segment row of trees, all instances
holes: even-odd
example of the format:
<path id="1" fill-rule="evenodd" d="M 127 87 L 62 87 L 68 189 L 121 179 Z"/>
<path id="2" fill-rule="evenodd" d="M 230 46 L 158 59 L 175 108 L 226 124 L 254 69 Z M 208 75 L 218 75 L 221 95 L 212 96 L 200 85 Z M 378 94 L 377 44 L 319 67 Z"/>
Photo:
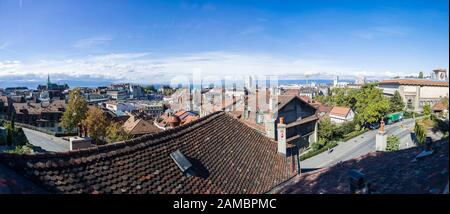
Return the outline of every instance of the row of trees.
<path id="1" fill-rule="evenodd" d="M 4 139 L 1 135 L 0 138 L 0 145 L 15 146 L 22 146 L 27 145 L 28 141 L 22 128 L 20 127 L 16 127 L 15 124 L 15 120 L 14 116 L 13 116 L 10 122 L 5 122 L 1 124 L 0 125 L 4 127 L 6 131 L 6 136 Z"/>
<path id="2" fill-rule="evenodd" d="M 344 106 L 349 107 L 356 113 L 355 117 L 356 125 L 360 128 L 366 123 L 378 122 L 383 118 L 386 113 L 393 112 L 402 111 L 405 106 L 400 94 L 397 91 L 391 99 L 384 97 L 381 89 L 376 88 L 376 84 L 366 84 L 360 89 L 351 89 L 337 88 L 332 90 L 332 96 L 319 96 L 318 100 L 329 105 Z"/>
<path id="3" fill-rule="evenodd" d="M 72 131 L 81 123 L 87 128 L 87 134 L 92 138 L 95 143 L 102 143 L 106 142 L 108 143 L 115 142 L 128 139 L 127 135 L 120 124 L 114 122 L 108 123 L 107 119 L 103 113 L 103 111 L 97 107 L 93 108 L 88 108 L 87 102 L 83 96 L 80 89 L 75 89 L 70 92 L 68 104 L 62 118 L 61 122 L 61 126 L 67 130 Z"/>
<path id="4" fill-rule="evenodd" d="M 342 124 L 338 125 L 331 122 L 329 118 L 327 117 L 322 120 L 319 124 L 318 129 L 318 141 L 312 145 L 312 149 L 314 150 L 318 150 L 324 147 L 330 143 L 331 142 L 340 140 L 346 138 L 347 135 L 355 131 L 356 123 L 353 121 L 346 122 Z"/>
<path id="5" fill-rule="evenodd" d="M 393 97 L 389 99 L 383 96 L 382 90 L 376 88 L 376 84 L 366 84 L 359 89 L 334 88 L 328 96 L 319 96 L 318 98 L 320 102 L 336 106 L 345 106 L 351 108 L 355 113 L 355 117 L 353 121 L 344 123 L 339 125 L 332 123 L 329 118 L 325 118 L 319 123 L 318 132 L 318 142 L 313 145 L 313 150 L 316 150 L 326 146 L 329 142 L 345 139 L 352 136 L 361 133 L 366 123 L 379 122 L 387 113 L 396 112 L 404 110 L 405 105 L 399 93 L 397 91 Z"/>

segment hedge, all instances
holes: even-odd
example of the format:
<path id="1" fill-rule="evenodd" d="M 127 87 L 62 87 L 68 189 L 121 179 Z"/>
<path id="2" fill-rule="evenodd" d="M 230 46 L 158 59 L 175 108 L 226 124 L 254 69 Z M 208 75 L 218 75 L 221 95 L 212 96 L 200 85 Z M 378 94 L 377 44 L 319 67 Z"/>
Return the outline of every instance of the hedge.
<path id="1" fill-rule="evenodd" d="M 327 150 L 333 148 L 339 144 L 335 141 L 332 141 L 320 149 L 319 150 L 315 150 L 311 151 L 308 152 L 303 155 L 300 156 L 300 161 L 302 161 L 309 158 L 326 151 Z"/>

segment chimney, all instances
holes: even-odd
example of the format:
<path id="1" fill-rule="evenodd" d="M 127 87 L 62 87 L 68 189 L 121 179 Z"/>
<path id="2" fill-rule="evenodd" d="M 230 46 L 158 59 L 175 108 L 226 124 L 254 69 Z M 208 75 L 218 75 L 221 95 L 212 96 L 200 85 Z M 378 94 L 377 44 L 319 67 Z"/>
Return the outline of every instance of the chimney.
<path id="1" fill-rule="evenodd" d="M 246 88 L 244 88 L 244 119 L 248 119 L 249 115 L 247 114 L 249 113 L 248 110 L 248 89 Z"/>
<path id="2" fill-rule="evenodd" d="M 285 155 L 287 154 L 286 143 L 286 124 L 284 124 L 284 118 L 282 117 L 280 117 L 280 120 L 278 125 L 277 126 L 277 133 L 278 149 L 278 153 Z"/>
<path id="3" fill-rule="evenodd" d="M 212 112 L 215 112 L 215 98 L 214 94 L 212 94 L 211 103 L 212 108 Z"/>
<path id="4" fill-rule="evenodd" d="M 257 79 L 256 83 L 256 87 L 255 96 L 256 100 L 255 98 L 256 103 L 256 107 L 255 108 L 257 112 L 259 108 L 259 101 L 258 103 L 259 96 L 258 81 Z"/>
<path id="5" fill-rule="evenodd" d="M 222 84 L 221 97 L 222 101 L 221 99 L 221 108 L 224 112 L 225 110 L 225 82 L 226 81 L 222 80 Z"/>
<path id="6" fill-rule="evenodd" d="M 232 103 L 233 101 L 232 106 L 232 111 L 235 111 L 236 109 L 236 95 L 235 97 L 236 89 L 236 83 L 233 83 L 233 93 L 232 100 L 233 98 Z"/>
<path id="7" fill-rule="evenodd" d="M 364 174 L 359 171 L 355 169 L 351 169 L 353 170 L 348 171 L 349 183 L 349 190 L 351 194 L 370 194 L 371 192 L 370 184 L 367 181 Z"/>
<path id="8" fill-rule="evenodd" d="M 189 87 L 189 110 L 192 111 L 193 111 L 193 94 L 192 90 L 193 86 L 193 83 L 191 83 Z"/>
<path id="9" fill-rule="evenodd" d="M 270 112 L 273 112 L 276 106 L 274 105 L 278 104 L 276 102 L 275 96 L 277 95 L 270 95 L 269 102 L 269 108 Z"/>

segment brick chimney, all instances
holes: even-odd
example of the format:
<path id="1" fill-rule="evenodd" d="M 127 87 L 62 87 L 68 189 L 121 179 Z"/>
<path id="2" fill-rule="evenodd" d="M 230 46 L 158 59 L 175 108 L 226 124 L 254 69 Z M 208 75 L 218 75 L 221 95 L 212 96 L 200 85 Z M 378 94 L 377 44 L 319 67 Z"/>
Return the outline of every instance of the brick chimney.
<path id="1" fill-rule="evenodd" d="M 287 154 L 286 143 L 286 124 L 284 124 L 284 118 L 282 117 L 280 117 L 279 123 L 277 126 L 277 133 L 278 149 L 278 153 L 285 155 Z"/>
<path id="2" fill-rule="evenodd" d="M 222 84 L 221 97 L 221 108 L 224 112 L 225 108 L 225 82 L 226 81 L 222 80 Z"/>
<path id="3" fill-rule="evenodd" d="M 235 97 L 236 89 L 236 83 L 233 83 L 233 91 L 232 100 L 233 98 L 232 103 L 233 101 L 232 106 L 232 111 L 236 111 L 236 95 Z"/>

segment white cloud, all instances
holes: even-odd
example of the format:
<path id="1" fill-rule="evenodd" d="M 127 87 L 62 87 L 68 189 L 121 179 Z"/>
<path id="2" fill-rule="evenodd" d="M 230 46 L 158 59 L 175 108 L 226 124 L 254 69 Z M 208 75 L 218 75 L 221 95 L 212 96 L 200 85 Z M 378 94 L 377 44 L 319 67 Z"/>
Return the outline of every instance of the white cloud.
<path id="1" fill-rule="evenodd" d="M 387 36 L 400 37 L 408 35 L 411 31 L 411 29 L 407 27 L 401 26 L 375 26 L 366 30 L 360 31 L 354 33 L 354 36 L 364 39 L 371 39 L 382 36 Z"/>
<path id="2" fill-rule="evenodd" d="M 195 70 L 201 70 L 203 75 L 214 76 L 221 78 L 227 75 L 232 76 L 255 75 L 280 75 L 279 79 L 296 77 L 301 78 L 307 75 L 311 78 L 332 78 L 335 74 L 344 77 L 351 77 L 359 75 L 378 77 L 386 77 L 400 75 L 409 75 L 405 73 L 374 70 L 343 66 L 339 61 L 318 59 L 308 59 L 288 58 L 270 55 L 252 54 L 244 54 L 225 52 L 207 52 L 203 53 L 196 53 L 167 57 L 158 57 L 151 53 L 123 53 L 92 56 L 76 59 L 52 60 L 41 60 L 35 63 L 29 63 L 25 64 L 17 61 L 8 61 L 0 62 L 0 79 L 10 79 L 15 76 L 19 76 L 23 79 L 41 78 L 45 79 L 46 74 L 50 73 L 53 79 L 90 80 L 106 80 L 116 82 L 129 82 L 145 84 L 149 83 L 168 82 L 174 77 L 184 76 L 190 78 Z"/>
<path id="3" fill-rule="evenodd" d="M 109 43 L 113 39 L 109 36 L 96 36 L 92 37 L 79 40 L 72 44 L 73 47 L 82 49 L 91 48 Z"/>

